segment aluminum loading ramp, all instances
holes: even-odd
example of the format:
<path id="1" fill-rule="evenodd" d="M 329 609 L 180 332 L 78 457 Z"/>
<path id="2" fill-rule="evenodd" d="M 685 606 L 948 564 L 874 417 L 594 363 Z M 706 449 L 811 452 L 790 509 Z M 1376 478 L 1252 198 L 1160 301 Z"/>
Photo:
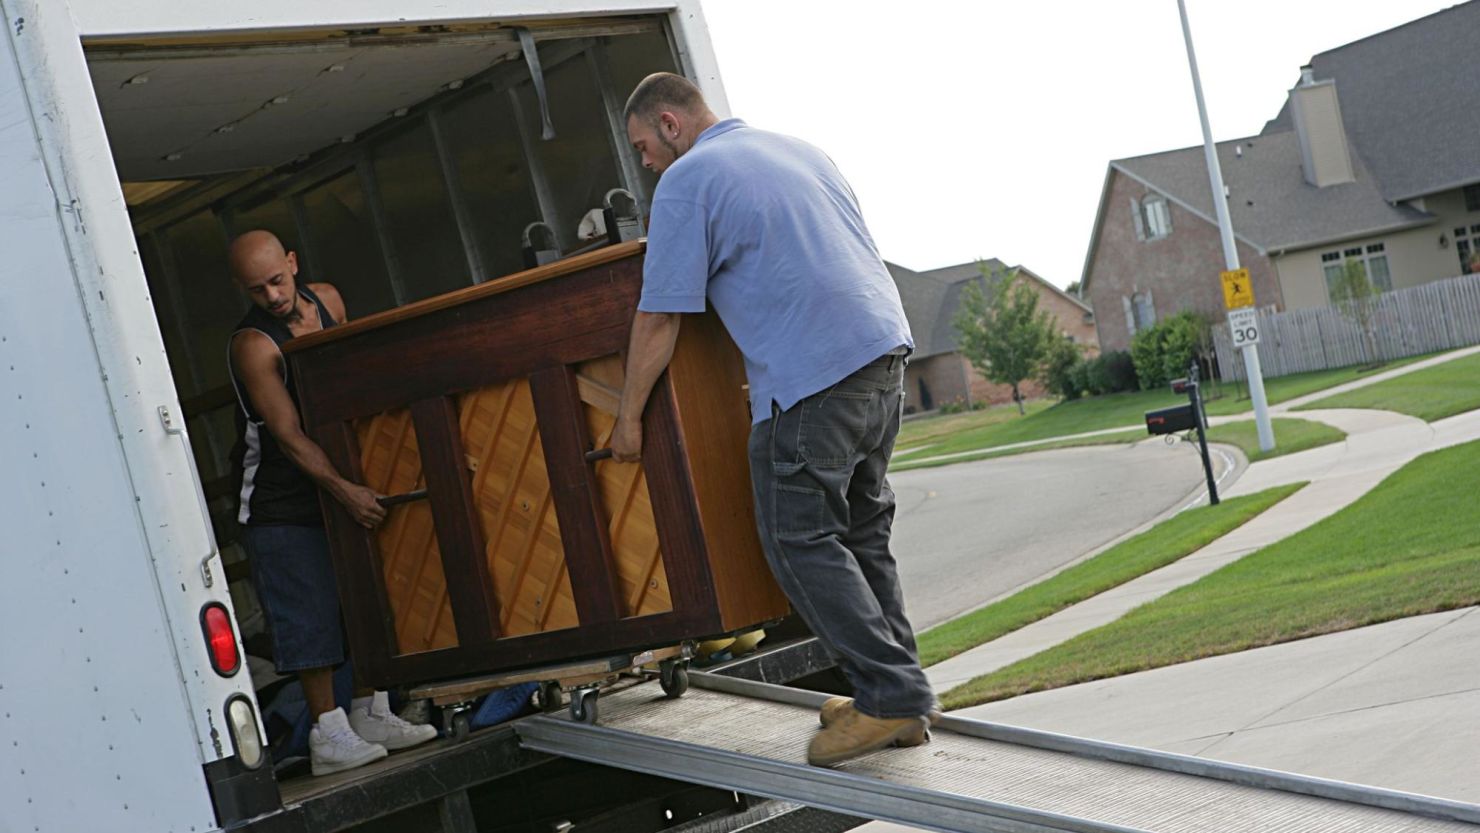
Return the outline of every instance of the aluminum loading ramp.
<path id="1" fill-rule="evenodd" d="M 664 700 L 657 685 L 647 684 L 601 695 L 598 726 L 576 723 L 564 714 L 527 719 L 516 724 L 522 745 L 532 750 L 800 804 L 831 811 L 953 833 L 1043 833 L 1054 831 L 1098 833 L 1480 833 L 1480 806 L 952 717 L 943 718 L 926 746 L 874 753 L 830 770 L 805 765 L 806 740 L 817 730 L 817 710 L 827 695 L 745 680 L 694 673 L 693 688 L 679 700 Z"/>

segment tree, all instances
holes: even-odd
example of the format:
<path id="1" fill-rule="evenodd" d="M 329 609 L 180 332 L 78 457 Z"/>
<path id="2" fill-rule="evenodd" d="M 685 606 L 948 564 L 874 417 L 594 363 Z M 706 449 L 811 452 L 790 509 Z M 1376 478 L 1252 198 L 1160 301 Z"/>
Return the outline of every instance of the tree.
<path id="1" fill-rule="evenodd" d="M 987 273 L 983 266 L 983 281 L 970 281 L 962 289 L 961 302 L 953 322 L 960 337 L 960 351 L 984 377 L 991 381 L 1011 386 L 1013 399 L 1025 415 L 1020 385 L 1039 371 L 1055 329 L 1050 314 L 1038 309 L 1039 298 L 1016 271 Z"/>
<path id="2" fill-rule="evenodd" d="M 1364 344 L 1370 364 L 1378 364 L 1375 329 L 1376 300 L 1380 290 L 1370 280 L 1365 264 L 1359 260 L 1345 260 L 1340 273 L 1330 287 L 1332 300 L 1344 317 L 1359 327 L 1362 333 Z"/>

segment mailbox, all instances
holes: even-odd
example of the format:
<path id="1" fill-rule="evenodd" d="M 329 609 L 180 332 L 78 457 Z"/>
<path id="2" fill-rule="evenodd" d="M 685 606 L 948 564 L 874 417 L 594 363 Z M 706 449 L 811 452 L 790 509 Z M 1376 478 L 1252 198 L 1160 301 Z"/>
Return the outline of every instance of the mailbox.
<path id="1" fill-rule="evenodd" d="M 1154 435 L 1162 435 L 1171 434 L 1195 428 L 1198 426 L 1197 412 L 1193 405 L 1189 403 L 1166 408 L 1148 411 L 1144 414 L 1148 433 Z"/>

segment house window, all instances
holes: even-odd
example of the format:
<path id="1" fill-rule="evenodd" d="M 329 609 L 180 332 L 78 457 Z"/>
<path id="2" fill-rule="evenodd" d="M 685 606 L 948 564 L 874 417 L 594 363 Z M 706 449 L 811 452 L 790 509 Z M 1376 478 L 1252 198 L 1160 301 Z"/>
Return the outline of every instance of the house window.
<path id="1" fill-rule="evenodd" d="M 1153 326 L 1156 322 L 1156 314 L 1152 294 L 1149 290 L 1122 297 L 1129 333 L 1134 336 L 1138 331 Z"/>
<path id="2" fill-rule="evenodd" d="M 1466 211 L 1473 212 L 1480 211 L 1480 183 L 1469 185 L 1464 187 L 1462 192 L 1464 199 Z"/>
<path id="3" fill-rule="evenodd" d="M 1358 263 L 1376 292 L 1387 292 L 1392 290 L 1391 276 L 1384 243 L 1375 243 L 1364 246 L 1357 246 L 1321 254 L 1321 261 L 1328 290 L 1328 297 L 1336 301 L 1342 293 L 1340 285 L 1347 262 Z"/>
<path id="4" fill-rule="evenodd" d="M 1138 240 L 1145 241 L 1163 238 L 1171 233 L 1171 221 L 1169 207 L 1164 197 L 1157 194 L 1150 194 L 1139 201 L 1132 199 L 1131 204 L 1134 223 Z"/>
<path id="5" fill-rule="evenodd" d="M 1143 201 L 1143 209 L 1149 238 L 1153 239 L 1167 236 L 1171 229 L 1169 210 L 1165 199 L 1155 195 Z"/>
<path id="6" fill-rule="evenodd" d="M 1480 250 L 1480 223 L 1466 227 L 1459 227 L 1454 229 L 1454 238 L 1460 265 L 1461 274 L 1468 274 L 1478 271 L 1471 266 L 1472 260 Z"/>

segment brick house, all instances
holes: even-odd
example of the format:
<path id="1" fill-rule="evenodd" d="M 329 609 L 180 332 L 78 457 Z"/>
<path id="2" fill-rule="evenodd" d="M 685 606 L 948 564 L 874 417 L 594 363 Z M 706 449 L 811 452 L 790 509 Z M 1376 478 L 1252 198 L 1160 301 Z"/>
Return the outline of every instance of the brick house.
<path id="1" fill-rule="evenodd" d="M 928 411 L 952 402 L 1001 404 L 1011 401 L 1011 387 L 987 381 L 959 351 L 953 320 L 960 305 L 961 289 L 970 281 L 983 279 L 983 265 L 989 274 L 1012 271 L 999 260 L 994 259 L 917 272 L 892 263 L 886 264 L 897 284 L 917 348 L 907 369 L 905 381 L 906 412 Z M 1091 354 L 1097 352 L 1093 317 L 1088 306 L 1078 298 L 1064 292 L 1024 267 L 1015 267 L 1039 296 L 1039 308 L 1052 313 L 1064 332 Z M 1026 398 L 1043 397 L 1045 390 L 1034 380 L 1019 386 Z"/>
<path id="2" fill-rule="evenodd" d="M 1358 261 L 1379 290 L 1402 288 L 1466 273 L 1471 254 L 1480 248 L 1480 108 L 1468 106 L 1480 65 L 1472 34 L 1480 30 L 1480 2 L 1469 2 L 1314 56 L 1278 115 L 1257 135 L 1216 144 L 1241 265 L 1249 269 L 1258 305 L 1283 310 L 1330 305 L 1331 285 L 1347 261 Z M 1105 350 L 1124 350 L 1137 330 L 1187 308 L 1221 319 L 1223 307 L 1218 275 L 1224 263 L 1202 146 L 1110 161 L 1081 279 L 1081 294 L 1096 312 L 1099 345 Z"/>

